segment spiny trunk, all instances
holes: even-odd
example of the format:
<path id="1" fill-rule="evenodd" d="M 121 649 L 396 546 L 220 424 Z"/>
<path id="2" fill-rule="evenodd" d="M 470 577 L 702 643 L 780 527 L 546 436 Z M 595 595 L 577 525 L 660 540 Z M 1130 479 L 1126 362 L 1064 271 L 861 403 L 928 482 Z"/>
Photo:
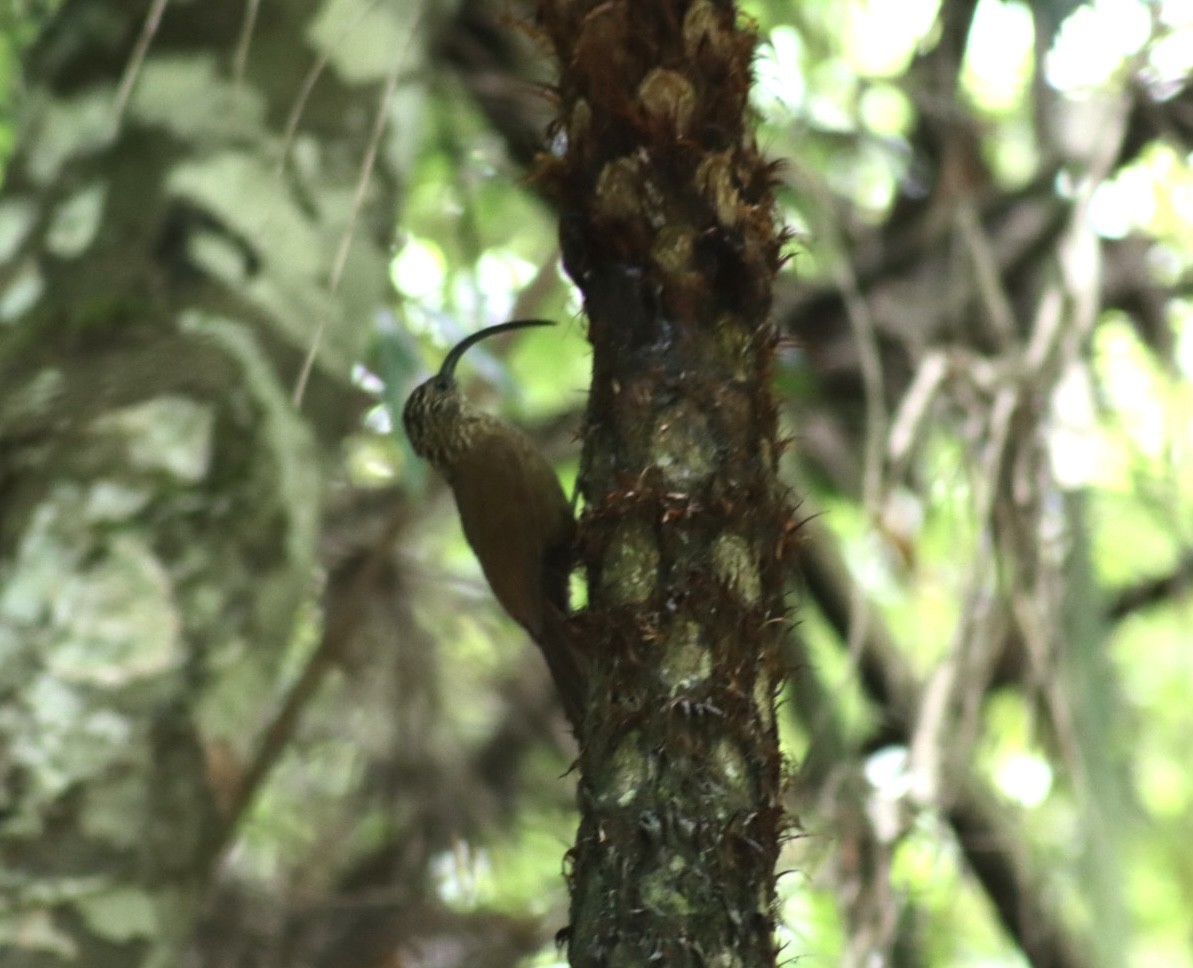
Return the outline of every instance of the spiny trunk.
<path id="1" fill-rule="evenodd" d="M 585 504 L 580 545 L 589 584 L 589 608 L 579 620 L 593 667 L 593 697 L 583 731 L 579 796 L 582 816 L 571 875 L 573 898 L 569 953 L 572 965 L 774 965 L 774 871 L 784 822 L 773 698 L 781 678 L 776 649 L 786 625 L 784 579 L 793 526 L 787 495 L 777 478 L 776 409 L 767 383 L 776 337 L 767 317 L 780 244 L 773 213 L 771 168 L 761 158 L 746 125 L 753 37 L 729 1 L 541 2 L 537 19 L 560 64 L 557 152 L 540 160 L 538 176 L 559 201 L 564 262 L 584 294 L 594 358 L 580 487 Z"/>

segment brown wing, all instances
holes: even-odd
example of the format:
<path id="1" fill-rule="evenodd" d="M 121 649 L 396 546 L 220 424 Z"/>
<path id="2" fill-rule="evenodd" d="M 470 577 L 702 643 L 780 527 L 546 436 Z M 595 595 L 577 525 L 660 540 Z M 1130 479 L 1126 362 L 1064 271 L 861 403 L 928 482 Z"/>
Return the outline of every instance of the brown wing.
<path id="1" fill-rule="evenodd" d="M 555 595 L 545 587 L 544 576 L 549 559 L 558 557 L 558 548 L 569 546 L 574 525 L 567 499 L 552 469 L 530 441 L 512 428 L 502 427 L 499 433 L 481 435 L 454 468 L 451 482 L 466 539 L 476 554 L 496 598 L 509 614 L 537 639 L 543 627 L 545 595 Z"/>

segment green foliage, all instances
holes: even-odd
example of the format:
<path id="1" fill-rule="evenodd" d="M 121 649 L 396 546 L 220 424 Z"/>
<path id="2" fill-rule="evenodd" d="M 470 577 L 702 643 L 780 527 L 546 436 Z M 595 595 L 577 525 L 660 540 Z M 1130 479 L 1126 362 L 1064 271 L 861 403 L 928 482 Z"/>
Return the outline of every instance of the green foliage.
<path id="1" fill-rule="evenodd" d="M 1170 604 L 1109 629 L 1100 618 L 1106 592 L 1171 570 L 1193 544 L 1193 464 L 1187 447 L 1191 379 L 1189 306 L 1173 301 L 1176 368 L 1163 361 L 1122 312 L 1107 311 L 1093 330 L 1090 350 L 1065 380 L 1041 433 L 1063 488 L 1053 496 L 1088 531 L 1091 575 L 1071 574 L 1062 626 L 1076 663 L 1059 671 L 1029 653 L 1023 688 L 999 690 L 984 702 L 972 764 L 1022 828 L 1074 919 L 1095 933 L 1124 907 L 1131 931 L 1096 941 L 1102 959 L 1189 958 L 1176 954 L 1192 854 L 1182 846 L 1193 798 L 1180 747 L 1190 725 L 1184 698 L 1191 673 L 1181 641 L 1181 606 Z M 766 150 L 786 163 L 780 171 L 782 212 L 797 235 L 790 270 L 803 286 L 841 286 L 852 235 L 885 222 L 919 176 L 910 152 L 929 92 L 913 64 L 934 42 L 939 4 L 859 2 L 746 5 L 763 32 L 753 104 Z M 561 328 L 520 338 L 502 365 L 478 352 L 475 366 L 513 412 L 541 418 L 580 411 L 587 363 L 573 297 L 552 270 L 555 231 L 551 215 L 504 168 L 485 121 L 442 94 L 436 100 L 408 194 L 394 276 L 404 300 L 404 318 L 434 368 L 444 347 L 471 329 L 510 315 L 519 291 L 548 275 L 532 314 L 561 316 Z M 879 510 L 804 467 L 852 570 L 918 676 L 928 679 L 964 638 L 957 626 L 980 593 L 1012 593 L 1026 564 L 999 555 L 987 571 L 975 563 L 992 539 L 973 509 L 987 487 L 986 447 L 962 393 L 929 412 L 906 479 L 891 483 Z M 1055 85 L 1070 89 L 1076 42 L 1088 17 L 1104 18 L 1104 32 L 1124 23 L 1121 48 L 1102 34 L 1097 67 L 1106 84 L 1118 83 L 1143 44 L 1131 48 L 1132 13 L 1059 2 L 1033 16 L 1029 4 L 981 2 L 961 66 L 955 115 L 970 123 L 992 187 L 1014 193 L 1049 163 L 1035 131 L 1034 31 L 1041 29 L 1054 44 Z M 1015 948 L 999 927 L 945 824 L 926 812 L 896 839 L 888 887 L 910 911 L 924 964 L 1014 964 Z M 1095 213 L 1108 239 L 1143 230 L 1160 240 L 1158 270 L 1170 282 L 1186 277 L 1193 260 L 1183 202 L 1190 168 L 1172 147 L 1156 144 L 1114 175 L 1100 191 Z M 803 873 L 783 883 L 787 950 L 813 956 L 842 950 L 849 936 L 828 877 L 817 876 L 833 849 L 815 814 L 803 817 L 810 836 L 793 842 L 787 860 Z M 558 821 L 527 809 L 514 833 L 485 846 L 482 903 L 539 912 L 534 884 L 549 882 Z M 855 742 L 877 727 L 873 709 L 856 685 L 857 664 L 817 613 L 805 608 L 799 619 L 811 666 L 832 691 L 841 726 Z M 809 415 L 828 386 L 798 345 L 780 364 L 775 389 L 796 411 L 792 421 L 797 455 Z M 377 365 L 394 416 L 419 369 L 409 336 L 394 330 L 378 337 Z M 444 538 L 428 526 L 424 550 L 443 542 L 438 561 L 456 575 L 477 575 L 444 507 Z M 915 769 L 906 762 L 872 792 L 875 804 L 900 801 Z M 818 740 L 813 731 L 786 723 L 785 743 L 797 756 Z M 404 452 L 395 480 L 418 480 Z"/>
<path id="2" fill-rule="evenodd" d="M 1189 728 L 1187 607 L 1172 601 L 1111 626 L 1101 615 L 1115 590 L 1170 571 L 1193 544 L 1193 464 L 1188 449 L 1193 319 L 1186 301 L 1170 302 L 1175 350 L 1166 362 L 1122 310 L 1106 310 L 1034 429 L 1056 472 L 1058 485 L 1044 496 L 1090 545 L 1087 574 L 1074 554 L 1055 616 L 1068 658 L 1058 666 L 1030 640 L 1020 677 L 982 700 L 968 767 L 989 787 L 1074 924 L 1087 927 L 1103 962 L 1190 964 L 1181 925 L 1193 882 L 1193 856 L 1184 833 L 1193 821 L 1193 785 L 1184 766 Z M 493 729 L 502 710 L 494 692 L 521 646 L 519 633 L 493 610 L 445 495 L 411 453 L 400 429 L 400 410 L 411 387 L 437 367 L 445 349 L 469 331 L 514 315 L 556 317 L 559 327 L 476 348 L 463 370 L 471 392 L 534 426 L 583 411 L 588 362 L 577 299 L 556 268 L 555 217 L 511 168 L 487 120 L 445 85 L 430 93 L 400 220 L 401 240 L 390 272 L 400 295 L 394 319 L 376 326 L 364 363 L 377 377 L 387 419 L 349 441 L 349 475 L 355 483 L 419 495 L 418 519 L 402 550 L 414 562 L 412 621 L 432 633 L 453 697 L 422 742 L 447 745 L 462 759 Z M 787 165 L 779 173 L 783 213 L 798 235 L 787 283 L 831 289 L 847 285 L 854 239 L 885 223 L 921 177 L 911 153 L 930 93 L 914 64 L 934 42 L 938 4 L 858 3 L 749 4 L 766 40 L 757 58 L 760 141 Z M 903 477 L 887 482 L 876 508 L 817 467 L 803 467 L 849 566 L 920 683 L 929 681 L 967 640 L 959 626 L 975 602 L 1003 595 L 1025 608 L 1024 576 L 1033 566 L 993 540 L 974 508 L 987 488 L 988 429 L 977 421 L 990 389 L 957 364 L 947 398 L 929 410 Z M 916 791 L 920 767 L 909 749 L 891 743 L 838 766 L 865 775 L 859 809 L 893 816 L 887 873 L 878 877 L 924 964 L 1014 964 L 1020 956 L 996 919 L 941 811 Z M 971 125 L 992 191 L 1014 193 L 1050 162 L 1036 137 L 1033 35 L 1040 28 L 1055 42 L 1056 87 L 1065 87 L 1077 16 L 1114 17 L 1099 5 L 1054 4 L 1035 22 L 1027 4 L 982 2 L 969 35 L 953 111 Z M 539 751 L 512 781 L 523 793 L 510 824 L 484 823 L 439 864 L 434 890 L 449 908 L 559 919 L 564 900 L 557 861 L 570 836 L 560 757 Z M 360 782 L 367 757 L 331 740 L 310 744 L 302 764 L 286 762 L 246 833 L 263 878 L 278 876 L 288 855 L 316 849 L 319 821 L 344 825 L 333 804 Z M 829 785 L 802 816 L 806 833 L 787 848 L 782 911 L 788 953 L 834 961 L 853 939 Z M 1105 239 L 1146 231 L 1161 243 L 1153 254 L 1161 282 L 1184 279 L 1193 263 L 1193 242 L 1182 205 L 1191 178 L 1184 158 L 1170 146 L 1152 145 L 1105 183 L 1092 212 Z M 847 744 L 859 744 L 884 725 L 859 685 L 857 658 L 816 610 L 806 606 L 798 615 L 810 667 L 832 694 L 832 711 Z M 832 383 L 800 345 L 780 365 L 775 389 L 791 407 L 796 456 Z M 372 802 L 349 842 L 361 854 L 395 834 L 385 807 Z M 783 723 L 784 744 L 796 762 L 820 740 L 815 729 L 788 716 Z M 1133 52 L 1103 47 L 1098 65 L 1106 84 L 1116 84 Z M 551 452 L 572 475 L 576 445 L 566 434 Z M 1044 556 L 1048 536 L 1032 535 Z"/>
<path id="3" fill-rule="evenodd" d="M 973 640 L 975 603 L 1003 602 L 1024 638 L 1018 669 L 975 700 L 964 767 L 994 792 L 998 808 L 1071 922 L 1089 931 L 1092 963 L 1191 965 L 1187 925 L 1193 890 L 1193 773 L 1188 769 L 1191 607 L 1187 589 L 1116 620 L 1108 609 L 1123 591 L 1174 572 L 1193 547 L 1193 180 L 1186 147 L 1169 131 L 1101 181 L 1083 223 L 1100 241 L 1148 240 L 1144 266 L 1168 345 L 1129 306 L 1103 309 L 1073 339 L 1055 383 L 1025 394 L 1006 452 L 1029 440 L 1045 455 L 1034 479 L 1014 460 L 1000 469 L 1024 499 L 993 526 L 974 511 L 1000 475 L 991 475 L 991 402 L 1023 372 L 1024 356 L 987 344 L 956 355 L 901 467 L 882 466 L 877 493 L 810 456 L 826 432 L 860 466 L 871 434 L 887 435 L 906 390 L 888 370 L 883 428 L 868 425 L 863 391 L 840 389 L 837 370 L 854 367 L 867 323 L 847 313 L 826 318 L 842 335 L 832 346 L 785 345 L 774 383 L 794 440 L 792 461 L 859 586 L 921 687 Z M 253 152 L 199 152 L 174 170 L 170 194 L 214 214 L 237 236 L 268 239 L 269 274 L 247 282 L 225 235 L 195 242 L 195 263 L 285 327 L 284 341 L 303 348 L 325 321 L 324 366 L 356 375 L 378 404 L 343 445 L 335 490 L 369 494 L 404 515 L 401 546 L 368 633 L 335 668 L 240 830 L 230 869 L 263 895 L 333 895 L 355 861 L 412 844 L 429 853 L 409 887 L 451 910 L 564 923 L 560 858 L 573 836 L 567 746 L 528 711 L 534 740 L 505 759 L 485 746 L 532 699 L 523 680 L 539 659 L 493 604 L 442 485 L 412 453 L 399 423 L 406 396 L 463 334 L 514 315 L 552 317 L 559 325 L 476 347 L 460 371 L 470 393 L 536 432 L 572 489 L 590 360 L 577 296 L 558 267 L 557 218 L 509 160 L 491 121 L 441 69 L 399 84 L 399 130 L 387 147 L 409 161 L 390 276 L 397 293 L 391 317 L 371 316 L 382 260 L 367 254 L 348 268 L 346 310 L 325 287 L 335 252 L 298 217 L 286 182 Z M 972 204 L 996 196 L 1028 220 L 1037 198 L 1015 194 L 1041 174 L 1067 205 L 1091 176 L 1089 145 L 1042 143 L 1040 116 L 1098 90 L 1117 97 L 1137 75 L 1174 87 L 1187 70 L 1193 27 L 1175 4 L 981 1 L 966 40 L 956 95 L 933 117 L 940 94 L 922 60 L 938 40 L 940 3 L 840 0 L 787 4 L 757 0 L 744 6 L 763 34 L 753 99 L 762 145 L 779 160 L 781 214 L 796 235 L 776 306 L 788 312 L 792 290 L 832 297 L 856 287 L 863 310 L 898 303 L 897 323 L 876 335 L 908 350 L 912 370 L 933 350 L 961 347 L 977 312 L 967 303 L 934 330 L 938 279 L 962 276 L 976 259 L 933 185 L 921 127 L 930 120 L 972 137 L 982 183 Z M 156 487 L 103 480 L 48 494 L 0 585 L 0 714 L 35 807 L 121 758 L 137 724 L 89 705 L 88 688 L 100 678 L 179 674 L 178 623 L 219 620 L 211 595 L 174 601 L 145 535 L 120 531 L 159 494 L 186 490 L 205 474 L 219 430 L 209 410 L 179 397 L 96 421 L 95 432 Z M 799 809 L 803 831 L 785 851 L 780 933 L 789 956 L 833 964 L 858 939 L 854 901 L 874 889 L 924 965 L 1019 964 L 1023 958 L 999 924 L 911 744 L 895 740 L 861 681 L 858 647 L 806 599 L 796 614 L 812 674 L 829 694 L 840 759 Z M 293 410 L 265 375 L 268 364 L 236 323 L 192 316 L 183 329 L 217 343 L 244 368 L 238 379 L 287 451 L 245 498 L 290 509 L 283 540 L 303 575 L 319 528 L 336 536 L 323 564 L 330 573 L 367 544 L 315 518 L 316 457 Z M 253 642 L 238 641 L 210 661 L 222 678 L 198 713 L 206 732 L 248 757 L 255 738 L 244 719 L 282 698 L 317 648 L 327 617 L 292 573 L 254 578 L 249 604 L 266 624 L 300 593 L 309 597 L 281 669 L 251 663 Z M 200 142 L 258 138 L 265 108 L 225 73 L 220 57 L 153 60 L 128 107 L 132 117 Z M 416 5 L 350 11 L 328 3 L 314 33 L 342 76 L 384 76 Z M 862 275 L 874 235 L 915 204 L 936 208 L 949 253 L 889 290 Z M 50 184 L 70 157 L 104 143 L 111 102 L 107 91 L 64 100 L 48 118 L 33 172 Z M 145 897 L 63 877 L 39 886 L 121 939 L 145 930 L 156 910 Z M 17 60 L 53 4 L 15 3 L 0 35 L 0 165 L 13 151 L 21 87 Z M 108 199 L 74 185 L 56 210 L 55 255 L 76 256 Z M 131 780 L 84 805 L 87 825 L 106 839 L 130 836 L 122 816 L 145 792 Z M 109 299 L 78 304 L 70 324 L 89 337 L 133 313 L 120 285 Z M 780 729 L 794 772 L 826 734 L 786 702 Z M 62 395 L 61 374 L 48 363 L 2 420 L 44 410 Z M 9 196 L 0 203 L 0 263 L 30 230 L 35 208 Z M 841 819 L 853 809 L 881 833 L 870 871 L 850 854 Z M 1034 250 L 1025 257 L 1033 296 L 1064 273 L 1064 263 Z M 26 943 L 49 951 L 64 942 L 48 921 L 22 921 Z M 0 320 L 31 296 L 18 270 L 0 298 Z M 1026 298 L 1011 306 L 1016 340 L 1033 325 L 1038 305 Z M 77 544 L 77 521 L 112 531 L 99 552 Z M 34 834 L 42 820 L 33 812 L 2 817 L 9 828 Z M 1034 60 L 1037 29 L 1052 48 L 1040 77 Z M 309 198 L 316 208 L 347 210 L 340 196 Z M 42 614 L 53 615 L 44 641 L 28 638 Z M 27 675 L 41 661 L 58 676 Z M 1103 130 L 1079 117 L 1078 134 Z M 557 958 L 547 943 L 534 964 Z"/>
<path id="4" fill-rule="evenodd" d="M 21 92 L 20 59 L 24 50 L 37 36 L 39 31 L 58 9 L 63 0 L 6 0 L 0 10 L 0 185 L 9 158 L 14 148 L 19 127 L 18 106 Z"/>

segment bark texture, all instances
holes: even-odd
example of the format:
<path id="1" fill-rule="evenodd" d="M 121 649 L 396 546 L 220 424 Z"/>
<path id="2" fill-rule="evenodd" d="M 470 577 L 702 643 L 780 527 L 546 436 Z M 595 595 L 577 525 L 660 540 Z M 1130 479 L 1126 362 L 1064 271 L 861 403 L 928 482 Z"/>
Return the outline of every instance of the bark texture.
<path id="1" fill-rule="evenodd" d="M 573 852 L 570 957 L 573 966 L 686 965 L 773 965 L 774 871 L 784 820 L 778 797 L 780 764 L 774 716 L 778 644 L 785 630 L 784 575 L 793 527 L 786 492 L 777 479 L 776 413 L 767 382 L 776 337 L 767 317 L 780 244 L 772 213 L 771 174 L 749 135 L 747 102 L 754 38 L 730 2 L 672 0 L 651 4 L 616 2 L 540 3 L 538 21 L 559 62 L 559 118 L 552 155 L 541 160 L 538 177 L 559 202 L 564 263 L 584 294 L 595 358 L 580 488 L 585 503 L 581 541 L 591 600 L 580 623 L 592 665 L 592 696 L 582 735 L 579 836 Z"/>

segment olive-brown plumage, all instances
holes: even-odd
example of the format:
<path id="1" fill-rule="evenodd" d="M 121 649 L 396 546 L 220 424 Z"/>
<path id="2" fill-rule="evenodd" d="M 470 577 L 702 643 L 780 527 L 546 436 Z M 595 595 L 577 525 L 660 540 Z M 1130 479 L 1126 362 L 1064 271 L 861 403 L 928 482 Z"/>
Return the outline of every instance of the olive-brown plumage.
<path id="1" fill-rule="evenodd" d="M 404 407 L 403 421 L 413 449 L 445 477 L 454 494 L 464 532 L 500 605 L 528 632 L 542 650 L 573 726 L 579 729 L 584 703 L 584 682 L 575 647 L 566 625 L 568 576 L 570 572 L 575 525 L 570 504 L 551 466 L 524 432 L 473 406 L 462 396 L 454 378 L 454 368 L 467 348 L 495 333 L 528 326 L 551 325 L 547 320 L 517 320 L 483 329 L 467 337 L 449 352 L 438 374 L 416 388 Z"/>

